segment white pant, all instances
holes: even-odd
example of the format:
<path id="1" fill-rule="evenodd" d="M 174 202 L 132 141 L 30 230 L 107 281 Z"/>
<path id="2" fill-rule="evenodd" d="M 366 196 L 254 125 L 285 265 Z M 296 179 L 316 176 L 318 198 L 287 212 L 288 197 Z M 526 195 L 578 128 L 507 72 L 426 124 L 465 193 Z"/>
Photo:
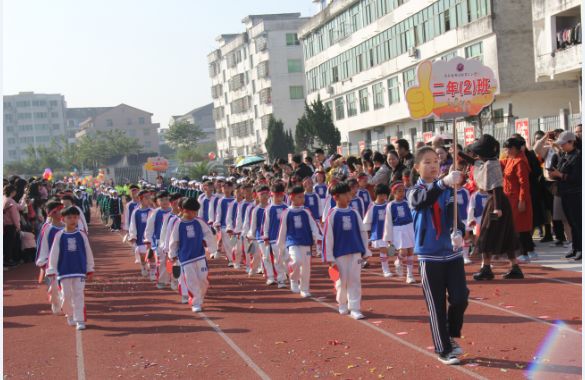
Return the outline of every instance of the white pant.
<path id="1" fill-rule="evenodd" d="M 141 259 L 141 254 L 142 256 L 146 255 L 147 252 L 146 247 L 145 245 L 138 245 L 140 246 L 135 246 L 134 252 L 135 258 L 135 263 L 137 264 L 141 264 L 142 260 Z"/>
<path id="2" fill-rule="evenodd" d="M 84 292 L 85 282 L 85 278 L 81 277 L 76 277 L 72 278 L 65 278 L 60 280 L 61 292 L 61 305 L 63 312 L 69 317 L 73 317 L 74 322 L 84 322 L 86 318 L 85 317 Z"/>
<path id="3" fill-rule="evenodd" d="M 291 261 L 289 265 L 291 282 L 298 284 L 300 283 L 300 290 L 308 294 L 310 288 L 311 260 L 311 246 L 289 246 L 288 251 Z"/>
<path id="4" fill-rule="evenodd" d="M 186 283 L 185 276 L 183 272 L 182 271 L 178 279 L 174 279 L 174 277 L 173 276 L 172 281 L 176 281 L 178 284 L 178 291 L 181 296 L 188 296 L 189 294 L 188 288 Z"/>
<path id="5" fill-rule="evenodd" d="M 221 236 L 223 251 L 227 258 L 229 263 L 231 263 L 234 261 L 232 253 L 232 250 L 235 244 L 235 239 L 234 237 L 230 237 L 228 233 L 227 234 L 226 229 L 224 226 L 221 230 Z"/>
<path id="6" fill-rule="evenodd" d="M 157 256 L 157 282 L 161 284 L 170 284 L 170 277 L 171 277 L 166 268 L 168 258 L 163 249 L 159 247 L 156 252 Z"/>
<path id="7" fill-rule="evenodd" d="M 277 282 L 286 281 L 286 274 L 287 268 L 285 264 L 286 261 L 285 256 L 288 257 L 286 250 L 281 253 L 276 244 L 267 244 L 263 243 L 263 261 L 265 273 L 268 279 L 274 279 L 274 275 L 276 272 Z M 272 260 L 270 255 L 272 248 Z"/>
<path id="8" fill-rule="evenodd" d="M 361 266 L 362 260 L 361 253 L 353 253 L 334 258 L 339 272 L 339 279 L 335 285 L 337 292 L 336 299 L 340 307 L 347 305 L 350 311 L 360 311 L 361 299 Z"/>
<path id="9" fill-rule="evenodd" d="M 201 306 L 209 285 L 207 277 L 208 277 L 208 269 L 206 259 L 202 259 L 182 266 L 182 269 L 189 294 L 193 299 L 193 305 Z"/>
<path id="10" fill-rule="evenodd" d="M 235 255 L 234 260 L 234 264 L 239 265 L 242 263 L 242 255 L 244 251 L 246 245 L 243 238 L 236 236 L 234 236 L 234 253 Z M 244 253 L 244 260 L 246 261 L 246 265 L 249 265 L 248 259 L 246 255 Z"/>
<path id="11" fill-rule="evenodd" d="M 51 281 L 50 283 L 47 291 L 49 300 L 52 306 L 52 310 L 57 310 L 61 308 L 61 300 L 59 286 L 57 281 L 55 277 L 51 277 Z"/>
<path id="12" fill-rule="evenodd" d="M 259 245 L 256 241 L 252 241 L 249 243 L 246 242 L 244 246 L 246 250 L 248 267 L 254 272 L 257 271 L 261 264 L 262 263 L 263 251 L 260 250 Z"/>

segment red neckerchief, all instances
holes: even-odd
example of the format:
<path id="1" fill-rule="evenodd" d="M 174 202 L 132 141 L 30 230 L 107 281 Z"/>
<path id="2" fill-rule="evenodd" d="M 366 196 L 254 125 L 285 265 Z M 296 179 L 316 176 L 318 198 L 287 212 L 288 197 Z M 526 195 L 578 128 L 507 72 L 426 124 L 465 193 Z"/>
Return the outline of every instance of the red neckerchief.
<path id="1" fill-rule="evenodd" d="M 441 230 L 441 209 L 437 200 L 433 205 L 432 212 L 432 222 L 434 227 L 436 231 L 436 240 L 439 240 L 440 235 L 442 231 Z"/>

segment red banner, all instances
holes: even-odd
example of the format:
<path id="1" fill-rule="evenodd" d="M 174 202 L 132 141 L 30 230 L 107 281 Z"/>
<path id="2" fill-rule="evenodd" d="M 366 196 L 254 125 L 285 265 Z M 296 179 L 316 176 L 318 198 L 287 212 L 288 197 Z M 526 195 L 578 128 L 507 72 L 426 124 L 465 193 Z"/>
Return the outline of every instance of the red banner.
<path id="1" fill-rule="evenodd" d="M 434 134 L 432 133 L 434 132 L 423 132 L 423 140 L 425 144 L 426 144 L 432 140 Z"/>
<path id="2" fill-rule="evenodd" d="M 464 145 L 466 146 L 472 144 L 475 140 L 475 128 L 473 127 L 466 127 L 464 130 Z"/>
<path id="3" fill-rule="evenodd" d="M 366 145 L 365 140 L 364 142 L 363 140 L 358 142 L 359 151 L 360 155 L 366 148 Z"/>
<path id="4" fill-rule="evenodd" d="M 520 134 L 526 141 L 527 146 L 530 146 L 530 139 L 529 124 L 529 120 L 526 118 L 522 119 L 519 119 L 515 120 L 515 127 L 516 133 Z"/>

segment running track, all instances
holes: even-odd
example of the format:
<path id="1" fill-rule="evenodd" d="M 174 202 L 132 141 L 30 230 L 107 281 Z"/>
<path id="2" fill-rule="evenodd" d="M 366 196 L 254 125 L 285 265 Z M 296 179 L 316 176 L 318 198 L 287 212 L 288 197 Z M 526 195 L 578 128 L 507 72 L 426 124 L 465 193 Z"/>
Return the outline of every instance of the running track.
<path id="1" fill-rule="evenodd" d="M 249 278 L 242 272 L 225 268 L 226 259 L 210 261 L 210 288 L 202 314 L 193 314 L 188 306 L 180 304 L 178 294 L 169 290 L 157 290 L 153 284 L 141 277 L 128 245 L 123 244 L 119 235 L 110 232 L 100 224 L 92 224 L 90 238 L 96 262 L 96 277 L 86 287 L 88 329 L 80 333 L 67 325 L 64 316 L 52 316 L 45 294 L 45 286 L 36 284 L 37 269 L 29 264 L 4 273 L 4 377 L 13 379 L 43 378 L 47 379 L 186 378 L 266 379 L 305 378 L 416 378 L 443 379 L 524 378 L 530 364 L 557 319 L 567 323 L 556 343 L 563 349 L 553 356 L 542 358 L 541 378 L 578 379 L 581 373 L 581 274 L 536 266 L 523 266 L 527 279 L 520 281 L 472 282 L 470 275 L 479 268 L 477 264 L 467 267 L 471 298 L 460 343 L 465 352 L 463 365 L 448 367 L 438 362 L 433 352 L 425 304 L 420 287 L 406 284 L 396 279 L 383 279 L 378 262 L 363 272 L 363 312 L 368 318 L 360 322 L 338 314 L 331 283 L 325 266 L 313 258 L 311 299 L 302 299 L 288 290 L 265 286 L 261 275 Z M 494 270 L 498 275 L 505 271 L 504 263 L 496 263 Z"/>

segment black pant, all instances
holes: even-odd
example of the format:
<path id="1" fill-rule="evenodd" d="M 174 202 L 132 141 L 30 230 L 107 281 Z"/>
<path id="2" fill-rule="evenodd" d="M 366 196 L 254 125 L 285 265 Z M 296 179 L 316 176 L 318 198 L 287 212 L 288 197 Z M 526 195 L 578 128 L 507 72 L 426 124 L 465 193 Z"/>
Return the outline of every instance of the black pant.
<path id="1" fill-rule="evenodd" d="M 19 257 L 19 240 L 18 233 L 15 225 L 4 225 L 3 241 L 4 263 L 11 263 L 16 261 Z"/>
<path id="2" fill-rule="evenodd" d="M 467 289 L 463 258 L 459 258 L 454 260 L 442 262 L 423 261 L 419 263 L 423 290 L 429 313 L 430 319 L 431 332 L 436 352 L 442 354 L 448 354 L 452 349 L 449 337 L 460 337 L 465 311 L 468 305 L 469 290 Z M 447 299 L 449 303 L 448 310 L 446 306 Z"/>
<path id="3" fill-rule="evenodd" d="M 91 212 L 89 211 L 87 212 L 84 213 L 84 215 L 87 223 L 89 226 L 91 219 Z"/>
<path id="4" fill-rule="evenodd" d="M 117 214 L 119 215 L 113 215 L 111 216 L 112 220 L 111 228 L 115 230 L 119 230 L 121 227 L 121 215 Z"/>
<path id="5" fill-rule="evenodd" d="M 521 247 L 521 255 L 527 255 L 528 252 L 530 252 L 534 251 L 535 247 L 532 237 L 532 234 L 529 232 L 520 232 L 518 233 Z"/>
<path id="6" fill-rule="evenodd" d="M 570 226 L 571 227 L 573 251 L 578 252 L 582 250 L 582 233 L 581 229 L 582 217 L 582 201 L 581 194 L 566 194 L 561 197 L 563 210 Z"/>
<path id="7" fill-rule="evenodd" d="M 559 241 L 563 242 L 566 240 L 565 238 L 564 223 L 560 220 L 554 220 L 553 223 L 553 227 L 554 235 L 557 241 Z"/>

